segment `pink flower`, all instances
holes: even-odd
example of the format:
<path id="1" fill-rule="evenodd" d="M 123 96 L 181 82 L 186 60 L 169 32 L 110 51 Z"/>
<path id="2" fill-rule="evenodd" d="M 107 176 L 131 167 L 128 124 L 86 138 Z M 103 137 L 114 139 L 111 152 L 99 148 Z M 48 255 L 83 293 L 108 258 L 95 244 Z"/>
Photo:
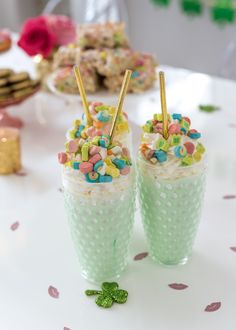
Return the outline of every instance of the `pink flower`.
<path id="1" fill-rule="evenodd" d="M 56 40 L 56 45 L 60 46 L 61 45 L 65 45 L 74 42 L 76 38 L 76 25 L 69 17 L 61 15 L 49 15 L 44 17 L 46 18 L 48 24 L 51 31 L 54 35 Z"/>
<path id="2" fill-rule="evenodd" d="M 26 20 L 23 26 L 20 38 L 18 44 L 28 55 L 33 56 L 40 53 L 43 57 L 48 57 L 51 53 L 55 45 L 56 41 L 54 34 L 51 31 L 48 25 L 46 19 L 42 16 L 38 16 L 40 17 L 32 18 Z"/>

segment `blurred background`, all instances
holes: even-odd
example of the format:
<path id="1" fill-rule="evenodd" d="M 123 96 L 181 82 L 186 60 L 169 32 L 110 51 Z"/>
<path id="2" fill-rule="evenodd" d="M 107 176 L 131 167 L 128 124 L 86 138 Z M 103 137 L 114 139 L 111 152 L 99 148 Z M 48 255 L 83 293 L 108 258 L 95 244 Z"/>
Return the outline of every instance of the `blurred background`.
<path id="1" fill-rule="evenodd" d="M 168 6 L 159 6 L 158 3 L 168 3 L 168 1 L 162 0 L 120 0 L 116 1 L 112 0 L 63 0 L 59 1 L 35 0 L 1 0 L 0 24 L 0 28 L 7 27 L 14 31 L 19 31 L 22 24 L 27 17 L 40 15 L 44 11 L 68 15 L 78 22 L 82 22 L 94 20 L 101 21 L 106 19 L 107 15 L 113 20 L 121 19 L 126 21 L 128 34 L 130 38 L 132 46 L 137 49 L 153 53 L 156 55 L 159 62 L 168 65 L 190 69 L 201 72 L 236 79 L 232 69 L 234 65 L 236 30 L 235 24 L 217 24 L 211 19 L 210 14 L 209 1 L 201 1 L 206 3 L 200 15 L 193 17 L 189 15 L 185 15 L 180 5 L 181 1 L 176 0 L 170 1 Z M 100 15 L 96 16 L 96 11 L 100 13 L 106 6 L 110 6 L 109 16 L 107 11 Z M 234 1 L 224 0 L 220 3 L 231 3 Z M 117 5 L 119 12 L 114 11 Z"/>

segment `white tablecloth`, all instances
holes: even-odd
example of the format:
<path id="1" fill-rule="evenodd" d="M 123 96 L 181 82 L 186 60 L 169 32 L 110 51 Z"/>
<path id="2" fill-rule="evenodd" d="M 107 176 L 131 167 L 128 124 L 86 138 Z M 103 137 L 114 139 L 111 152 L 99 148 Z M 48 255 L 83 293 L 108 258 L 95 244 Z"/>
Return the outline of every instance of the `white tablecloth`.
<path id="1" fill-rule="evenodd" d="M 97 287 L 82 278 L 67 226 L 63 203 L 63 197 L 61 192 L 60 167 L 57 161 L 57 152 L 63 150 L 64 136 L 73 119 L 81 115 L 82 110 L 79 104 L 67 104 L 62 100 L 51 95 L 42 93 L 11 110 L 13 114 L 18 114 L 25 122 L 25 126 L 22 130 L 22 159 L 26 176 L 0 176 L 0 329 L 9 330 L 61 330 L 65 327 L 72 330 L 110 329 L 161 330 L 234 330 L 236 326 L 235 308 L 236 304 L 236 247 L 236 226 L 236 83 L 180 69 L 166 68 L 168 108 L 170 112 L 181 112 L 191 117 L 193 125 L 202 132 L 208 151 L 209 165 L 205 205 L 192 259 L 184 266 L 168 268 L 157 265 L 148 257 L 134 262 L 134 256 L 147 250 L 139 213 L 137 212 L 134 235 L 132 241 L 129 267 L 119 280 L 120 287 L 129 291 L 129 298 L 125 305 L 115 305 L 108 311 L 96 306 L 93 296 L 89 298 L 84 295 L 84 290 Z M 139 96 L 127 95 L 124 109 L 129 113 L 136 150 L 140 139 L 140 126 L 156 112 L 160 111 L 159 91 L 155 90 Z M 33 71 L 31 60 L 24 56 L 22 52 L 14 48 L 12 51 L 0 56 L 0 67 L 8 66 Z M 197 107 L 201 103 L 212 103 L 221 107 L 220 111 L 211 114 L 200 112 Z M 205 312 L 206 306 L 219 301 L 217 312 Z M 48 293 L 49 286 L 55 287 L 59 293 L 58 299 L 51 297 Z M 189 286 L 183 290 L 176 290 L 170 287 L 171 283 L 181 283 Z M 117 98 L 111 96 L 106 98 L 112 104 L 116 104 Z"/>

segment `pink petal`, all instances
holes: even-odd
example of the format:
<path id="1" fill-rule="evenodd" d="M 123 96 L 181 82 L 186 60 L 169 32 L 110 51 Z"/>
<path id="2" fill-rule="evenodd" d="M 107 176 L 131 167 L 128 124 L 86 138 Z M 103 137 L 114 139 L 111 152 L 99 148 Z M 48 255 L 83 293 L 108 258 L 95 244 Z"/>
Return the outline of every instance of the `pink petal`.
<path id="1" fill-rule="evenodd" d="M 230 247 L 230 249 L 234 252 L 236 252 L 236 247 Z"/>
<path id="2" fill-rule="evenodd" d="M 188 285 L 180 283 L 171 283 L 173 284 L 169 284 L 168 286 L 173 289 L 178 290 L 183 290 L 189 287 L 188 286 Z"/>
<path id="3" fill-rule="evenodd" d="M 59 298 L 59 294 L 58 290 L 54 287 L 53 286 L 49 286 L 48 291 L 49 295 L 54 298 L 57 299 Z"/>
<path id="4" fill-rule="evenodd" d="M 18 230 L 19 224 L 18 220 L 17 222 L 13 223 L 10 228 L 12 231 L 15 231 L 17 228 Z"/>
<path id="5" fill-rule="evenodd" d="M 236 128 L 236 123 L 231 123 L 230 122 L 229 127 L 234 128 Z"/>
<path id="6" fill-rule="evenodd" d="M 24 171 L 18 171 L 20 172 L 16 172 L 15 175 L 20 176 L 27 176 L 27 173 Z"/>
<path id="7" fill-rule="evenodd" d="M 147 257 L 148 256 L 148 252 L 144 252 L 137 254 L 134 258 L 135 261 L 141 260 Z"/>
<path id="8" fill-rule="evenodd" d="M 236 195 L 226 195 L 222 197 L 224 198 L 222 199 L 236 199 Z"/>
<path id="9" fill-rule="evenodd" d="M 207 305 L 204 311 L 209 312 L 213 312 L 218 310 L 221 306 L 221 302 L 214 302 L 209 305 Z"/>
<path id="10" fill-rule="evenodd" d="M 70 330 L 70 328 L 66 327 L 64 327 L 63 330 Z"/>

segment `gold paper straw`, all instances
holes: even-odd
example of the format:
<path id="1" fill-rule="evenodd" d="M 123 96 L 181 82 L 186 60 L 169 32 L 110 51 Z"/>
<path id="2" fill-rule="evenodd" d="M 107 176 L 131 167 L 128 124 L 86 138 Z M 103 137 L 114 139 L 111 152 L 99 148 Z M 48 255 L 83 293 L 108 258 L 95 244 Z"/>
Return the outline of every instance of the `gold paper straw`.
<path id="1" fill-rule="evenodd" d="M 111 141 L 111 143 L 114 137 L 115 131 L 115 130 L 118 118 L 120 113 L 121 113 L 123 106 L 125 95 L 126 95 L 130 79 L 132 72 L 131 70 L 126 70 L 122 85 L 121 90 L 119 96 L 118 104 L 116 110 L 110 133 Z"/>
<path id="2" fill-rule="evenodd" d="M 82 79 L 79 68 L 76 64 L 74 67 L 74 72 L 75 74 L 78 87 L 82 101 L 83 106 L 85 113 L 88 125 L 91 126 L 92 124 L 92 120 L 91 116 L 89 112 L 89 108 L 88 104 L 84 87 Z"/>
<path id="3" fill-rule="evenodd" d="M 168 139 L 168 119 L 167 110 L 166 99 L 165 82 L 165 75 L 163 71 L 159 72 L 160 90 L 161 103 L 163 124 L 163 135 L 165 139 Z"/>

